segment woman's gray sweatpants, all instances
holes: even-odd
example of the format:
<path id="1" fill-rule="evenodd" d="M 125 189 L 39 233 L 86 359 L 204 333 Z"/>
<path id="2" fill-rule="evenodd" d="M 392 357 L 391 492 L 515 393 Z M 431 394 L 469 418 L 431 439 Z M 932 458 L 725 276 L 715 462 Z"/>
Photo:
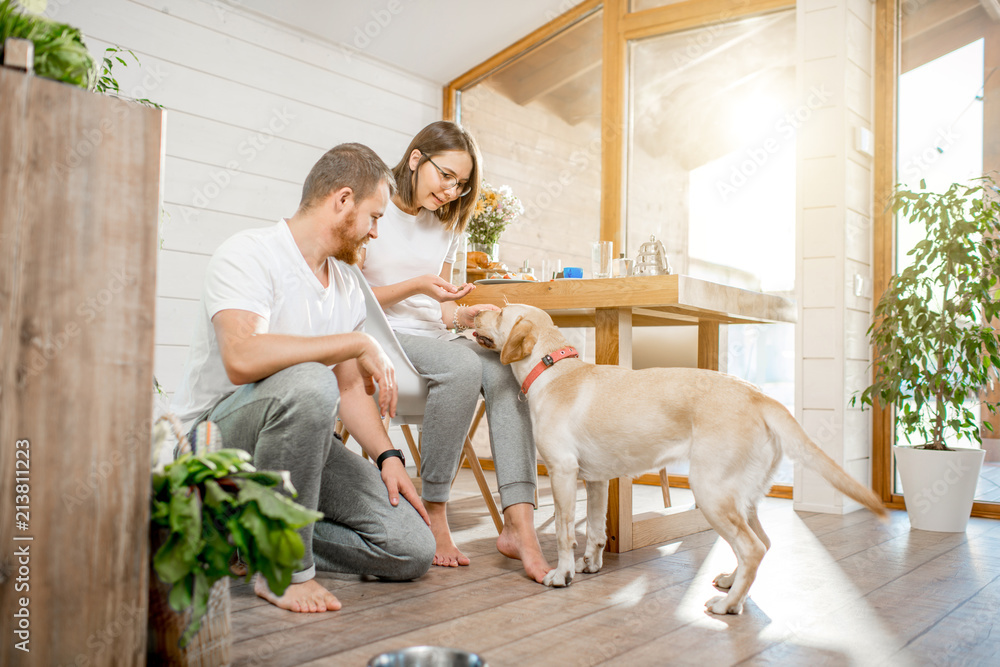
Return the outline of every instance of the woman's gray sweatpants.
<path id="1" fill-rule="evenodd" d="M 340 399 L 336 375 L 321 363 L 306 363 L 293 366 L 255 383 L 242 386 L 210 410 L 206 418 L 217 424 L 222 434 L 222 447 L 240 448 L 252 454 L 255 467 L 265 470 L 287 470 L 298 494 L 296 502 L 324 513 L 323 519 L 299 531 L 305 546 L 304 569 L 293 576 L 293 584 L 311 579 L 317 569 L 353 574 L 366 574 L 392 580 L 414 580 L 428 570 L 435 552 L 435 542 L 427 524 L 403 497 L 395 508 L 389 502 L 388 493 L 376 467 L 350 451 L 333 435 Z"/>
<path id="2" fill-rule="evenodd" d="M 503 509 L 517 503 L 534 503 L 536 483 L 536 456 L 527 401 L 519 401 L 520 387 L 511 370 L 500 362 L 500 355 L 464 338 L 450 340 L 396 333 L 407 356 L 420 374 L 428 380 L 429 393 L 423 421 L 421 443 L 421 464 L 422 496 L 425 501 L 443 502 L 448 500 L 452 481 L 457 471 L 465 438 L 472 422 L 480 393 L 485 397 L 490 440 Z"/>

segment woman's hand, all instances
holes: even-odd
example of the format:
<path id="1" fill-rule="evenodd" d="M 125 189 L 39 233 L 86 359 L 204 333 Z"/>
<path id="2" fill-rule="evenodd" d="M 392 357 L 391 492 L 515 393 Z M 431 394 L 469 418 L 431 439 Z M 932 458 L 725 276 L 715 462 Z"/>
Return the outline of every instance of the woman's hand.
<path id="1" fill-rule="evenodd" d="M 457 319 L 459 324 L 468 329 L 474 328 L 475 324 L 475 318 L 478 313 L 489 310 L 496 311 L 501 310 L 497 306 L 490 304 L 477 304 L 470 306 L 460 306 L 457 315 Z"/>
<path id="2" fill-rule="evenodd" d="M 452 284 L 440 276 L 431 274 L 426 274 L 413 279 L 416 283 L 419 292 L 429 296 L 440 302 L 456 301 L 466 296 L 476 287 L 469 282 L 459 287 Z"/>

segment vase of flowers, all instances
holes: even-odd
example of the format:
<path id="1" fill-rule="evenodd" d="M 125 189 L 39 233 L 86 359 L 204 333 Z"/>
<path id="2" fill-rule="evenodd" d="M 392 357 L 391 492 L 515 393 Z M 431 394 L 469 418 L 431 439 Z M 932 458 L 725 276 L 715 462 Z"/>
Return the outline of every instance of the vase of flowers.
<path id="1" fill-rule="evenodd" d="M 487 253 L 491 262 L 498 261 L 500 236 L 509 224 L 524 212 L 524 207 L 508 185 L 494 187 L 484 181 L 481 185 L 479 195 L 473 215 L 466 230 L 469 236 L 470 251 Z"/>

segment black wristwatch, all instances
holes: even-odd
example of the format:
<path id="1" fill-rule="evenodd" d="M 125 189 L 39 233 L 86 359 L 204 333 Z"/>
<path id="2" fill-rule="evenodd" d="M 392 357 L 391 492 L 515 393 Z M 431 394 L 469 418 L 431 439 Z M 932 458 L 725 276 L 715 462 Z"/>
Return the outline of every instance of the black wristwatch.
<path id="1" fill-rule="evenodd" d="M 403 452 L 399 449 L 390 449 L 380 454 L 376 461 L 376 465 L 381 472 L 385 459 L 393 457 L 398 457 L 402 462 L 405 468 L 406 462 Z"/>

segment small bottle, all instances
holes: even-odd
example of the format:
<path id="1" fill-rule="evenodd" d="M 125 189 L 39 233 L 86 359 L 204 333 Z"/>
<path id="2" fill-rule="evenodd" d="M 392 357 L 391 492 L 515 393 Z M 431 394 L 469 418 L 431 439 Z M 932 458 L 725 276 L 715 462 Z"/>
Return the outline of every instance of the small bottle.
<path id="1" fill-rule="evenodd" d="M 521 275 L 522 279 L 534 279 L 534 270 L 529 264 L 529 260 L 525 259 L 521 268 Z"/>
<path id="2" fill-rule="evenodd" d="M 627 277 L 631 275 L 632 260 L 625 257 L 625 253 L 623 251 L 615 261 L 615 269 L 614 273 L 616 277 Z"/>

